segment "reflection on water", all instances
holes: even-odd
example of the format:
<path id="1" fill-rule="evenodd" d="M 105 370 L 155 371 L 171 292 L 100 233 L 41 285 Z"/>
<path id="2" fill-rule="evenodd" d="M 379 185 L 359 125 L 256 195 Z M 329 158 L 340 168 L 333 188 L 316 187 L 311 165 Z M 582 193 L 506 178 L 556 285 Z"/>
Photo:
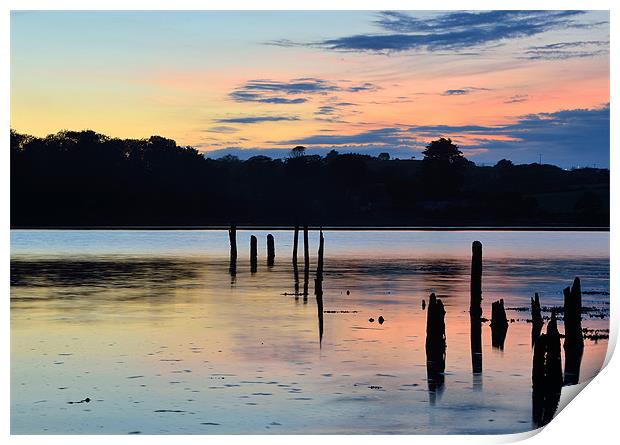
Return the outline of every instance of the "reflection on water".
<path id="1" fill-rule="evenodd" d="M 285 240 L 294 235 L 273 231 L 277 253 L 273 266 L 267 266 L 265 252 L 259 248 L 256 272 L 251 274 L 248 233 L 236 231 L 240 253 L 233 265 L 229 257 L 229 236 L 225 231 L 196 233 L 192 249 L 178 232 L 137 233 L 131 243 L 115 232 L 105 244 L 105 234 L 47 232 L 48 243 L 39 243 L 43 232 L 36 232 L 30 244 L 27 231 L 12 232 L 11 290 L 11 427 L 13 433 L 429 433 L 500 433 L 526 431 L 537 425 L 532 410 L 532 332 L 530 306 L 534 291 L 540 295 L 541 317 L 548 320 L 550 307 L 563 305 L 563 290 L 578 275 L 584 292 L 582 306 L 598 310 L 583 314 L 583 328 L 608 329 L 609 251 L 592 249 L 599 241 L 583 242 L 587 257 L 576 247 L 571 255 L 506 257 L 495 253 L 501 237 L 494 233 L 490 250 L 485 248 L 482 307 L 484 316 L 491 315 L 491 301 L 503 299 L 510 324 L 502 351 L 492 349 L 490 323 L 474 323 L 469 316 L 471 241 L 486 235 L 467 233 L 463 246 L 455 242 L 453 249 L 466 255 L 424 256 L 435 236 L 442 251 L 444 236 L 460 242 L 460 237 L 433 232 L 405 257 L 397 242 L 411 235 L 381 233 L 381 249 L 366 232 L 367 244 L 378 249 L 373 256 L 350 247 L 360 236 L 326 232 L 324 266 L 318 268 L 318 234 L 309 232 L 309 262 L 316 277 L 310 285 L 309 268 L 304 267 L 303 292 Z M 445 308 L 446 347 L 440 356 L 426 350 L 428 296 L 434 292 Z M 578 379 L 583 382 L 595 375 L 603 361 L 608 341 L 585 340 Z M 546 243 L 566 243 L 575 235 L 550 234 Z M 531 245 L 531 233 L 509 234 L 506 240 L 524 237 L 522 244 Z M 150 250 L 141 247 L 141 236 L 149 239 Z M 549 252 L 560 252 L 564 248 L 551 245 Z M 582 233 L 584 239 L 602 235 Z M 558 317 L 559 330 L 563 333 L 562 317 Z M 255 232 L 264 241 L 267 234 Z"/>

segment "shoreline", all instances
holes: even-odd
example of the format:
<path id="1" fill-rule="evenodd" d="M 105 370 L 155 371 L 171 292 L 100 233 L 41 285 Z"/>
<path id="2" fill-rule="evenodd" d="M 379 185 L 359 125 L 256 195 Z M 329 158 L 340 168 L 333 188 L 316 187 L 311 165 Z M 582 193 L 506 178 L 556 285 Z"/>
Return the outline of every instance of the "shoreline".
<path id="1" fill-rule="evenodd" d="M 351 231 L 469 231 L 561 231 L 586 232 L 609 232 L 611 227 L 567 226 L 328 226 L 309 225 L 308 230 Z M 193 231 L 227 230 L 231 227 L 227 225 L 195 226 L 191 225 L 186 226 L 180 225 L 159 226 L 155 225 L 117 226 L 23 226 L 11 227 L 10 230 L 111 230 L 150 230 L 157 231 L 176 230 Z M 237 230 L 294 230 L 295 226 L 259 225 L 236 225 Z M 300 224 L 299 229 L 304 228 Z"/>

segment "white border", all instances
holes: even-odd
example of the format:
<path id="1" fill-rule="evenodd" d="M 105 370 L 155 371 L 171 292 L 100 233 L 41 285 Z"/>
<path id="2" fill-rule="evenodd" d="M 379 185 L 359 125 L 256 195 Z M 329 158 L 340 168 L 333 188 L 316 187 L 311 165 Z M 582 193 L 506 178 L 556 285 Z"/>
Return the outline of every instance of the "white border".
<path id="1" fill-rule="evenodd" d="M 211 440 L 220 443 L 255 443 L 259 444 L 288 443 L 312 443 L 316 440 L 330 443 L 345 441 L 360 443 L 409 443 L 414 440 L 418 443 L 448 444 L 453 443 L 500 443 L 516 441 L 532 436 L 531 443 L 584 443 L 603 444 L 612 442 L 617 429 L 618 384 L 620 365 L 617 358 L 610 360 L 618 335 L 618 319 L 615 302 L 618 297 L 612 297 L 610 318 L 611 332 L 606 367 L 582 393 L 572 402 L 539 434 L 529 433 L 501 436 L 310 436 L 119 436 L 111 440 L 122 443 L 196 443 Z M 362 10 L 395 9 L 409 10 L 486 9 L 586 9 L 611 10 L 611 34 L 616 36 L 618 3 L 610 0 L 565 1 L 476 1 L 436 0 L 432 2 L 397 0 L 358 0 L 354 2 L 327 0 L 298 1 L 264 0 L 260 2 L 233 0 L 222 2 L 203 2 L 195 0 L 177 0 L 173 1 L 91 0 L 87 3 L 76 0 L 57 0 L 53 2 L 41 0 L 2 1 L 1 28 L 2 78 L 4 106 L 0 110 L 3 122 L 10 123 L 10 10 L 47 9 L 71 10 L 138 9 L 160 10 L 201 9 L 226 10 L 241 9 L 336 10 L 353 9 Z M 35 442 L 72 444 L 80 443 L 107 444 L 112 438 L 108 436 L 10 436 L 9 418 L 10 408 L 9 386 L 10 366 L 9 342 L 10 328 L 9 301 L 9 255 L 10 249 L 9 226 L 9 133 L 5 127 L 3 141 L 1 187 L 3 232 L 0 239 L 4 253 L 2 264 L 5 294 L 2 307 L 1 378 L 4 385 L 0 440 L 7 439 L 9 443 L 28 444 Z M 611 295 L 615 296 L 620 289 L 615 278 L 620 276 L 614 248 L 620 247 L 618 234 L 611 230 Z M 612 173 L 611 184 L 611 227 L 617 226 L 618 203 L 614 202 L 618 189 L 618 175 Z M 618 75 L 618 50 L 615 41 L 611 46 L 611 79 Z M 620 123 L 615 105 L 619 94 L 611 83 L 611 123 Z M 617 148 L 618 136 L 617 127 L 611 126 L 611 147 Z M 618 166 L 618 154 L 612 149 L 610 162 L 613 173 Z"/>

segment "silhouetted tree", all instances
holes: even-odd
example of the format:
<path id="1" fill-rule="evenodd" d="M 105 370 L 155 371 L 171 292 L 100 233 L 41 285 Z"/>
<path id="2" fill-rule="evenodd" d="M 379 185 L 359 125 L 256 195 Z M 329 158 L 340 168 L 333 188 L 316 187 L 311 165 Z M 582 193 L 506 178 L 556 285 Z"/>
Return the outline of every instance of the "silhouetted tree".
<path id="1" fill-rule="evenodd" d="M 338 157 L 339 155 L 338 151 L 337 151 L 333 149 L 326 154 L 325 158 L 328 162 Z"/>
<path id="2" fill-rule="evenodd" d="M 306 147 L 302 146 L 295 146 L 291 151 L 289 157 L 292 158 L 299 158 L 305 156 Z"/>
<path id="3" fill-rule="evenodd" d="M 501 169 L 505 169 L 513 167 L 514 165 L 512 161 L 506 159 L 502 159 L 496 163 L 494 167 L 495 168 Z"/>
<path id="4" fill-rule="evenodd" d="M 457 145 L 453 144 L 451 138 L 442 138 L 432 141 L 423 152 L 425 162 L 447 164 L 455 166 L 461 166 L 466 164 L 466 160 Z"/>
<path id="5" fill-rule="evenodd" d="M 382 161 L 386 161 L 390 160 L 390 156 L 389 153 L 385 152 L 384 153 L 380 153 L 377 157 L 378 159 Z"/>
<path id="6" fill-rule="evenodd" d="M 425 186 L 429 191 L 430 196 L 436 198 L 444 198 L 458 194 L 463 181 L 463 177 L 464 169 L 468 162 L 457 145 L 453 144 L 451 139 L 441 138 L 431 142 L 423 152 L 424 157 L 423 162 L 424 168 L 423 173 Z"/>

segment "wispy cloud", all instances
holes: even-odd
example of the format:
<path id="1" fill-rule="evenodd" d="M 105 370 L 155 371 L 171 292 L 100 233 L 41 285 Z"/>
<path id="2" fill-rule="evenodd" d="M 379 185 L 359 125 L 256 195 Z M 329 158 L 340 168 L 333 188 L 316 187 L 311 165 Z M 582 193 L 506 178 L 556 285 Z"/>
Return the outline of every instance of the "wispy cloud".
<path id="1" fill-rule="evenodd" d="M 233 127 L 227 126 L 216 126 L 205 130 L 203 131 L 213 133 L 230 134 L 235 133 L 239 131 L 238 129 Z"/>
<path id="2" fill-rule="evenodd" d="M 515 94 L 503 102 L 507 104 L 516 103 L 520 103 L 525 102 L 529 100 L 529 95 L 525 94 Z"/>
<path id="3" fill-rule="evenodd" d="M 216 119 L 215 122 L 220 123 L 250 124 L 266 122 L 291 121 L 296 121 L 300 118 L 296 116 L 244 116 L 240 117 L 226 118 Z"/>
<path id="4" fill-rule="evenodd" d="M 307 98 L 297 98 L 291 99 L 283 97 L 273 96 L 266 97 L 261 94 L 257 93 L 252 93 L 245 91 L 235 91 L 230 93 L 230 97 L 234 100 L 238 102 L 254 102 L 276 104 L 298 104 L 302 103 L 307 102 Z"/>
<path id="5" fill-rule="evenodd" d="M 334 115 L 338 110 L 336 107 L 332 106 L 322 106 L 314 113 L 317 115 Z"/>
<path id="6" fill-rule="evenodd" d="M 592 57 L 600 55 L 604 55 L 609 53 L 609 41 L 575 41 L 573 42 L 563 42 L 555 43 L 539 46 L 530 46 L 520 58 L 535 60 L 561 60 L 573 58 L 577 58 Z"/>
<path id="7" fill-rule="evenodd" d="M 474 92 L 481 91 L 489 91 L 489 89 L 487 88 L 471 87 L 462 87 L 464 88 L 456 89 L 449 89 L 440 94 L 446 96 L 456 96 L 467 95 Z"/>
<path id="8" fill-rule="evenodd" d="M 338 51 L 388 53 L 413 50 L 420 51 L 454 51 L 469 50 L 503 42 L 507 40 L 528 37 L 552 30 L 591 27 L 603 23 L 587 23 L 576 20 L 586 11 L 538 11 L 496 10 L 494 11 L 450 12 L 419 18 L 405 13 L 393 11 L 380 12 L 374 23 L 382 29 L 384 33 L 360 34 L 330 39 L 304 44 L 287 40 L 280 40 L 269 43 L 281 46 L 311 46 Z"/>
<path id="9" fill-rule="evenodd" d="M 349 92 L 354 93 L 368 91 L 374 91 L 380 88 L 376 85 L 368 82 L 352 85 L 341 85 L 318 78 L 300 78 L 287 81 L 279 81 L 267 79 L 260 79 L 247 81 L 229 94 L 230 98 L 238 102 L 253 102 L 277 104 L 297 104 L 307 102 L 310 95 L 323 95 L 336 92 Z"/>
<path id="10" fill-rule="evenodd" d="M 414 139 L 411 134 L 404 132 L 399 128 L 395 127 L 388 127 L 386 128 L 375 129 L 351 135 L 331 135 L 319 134 L 291 140 L 275 142 L 280 145 L 328 145 L 332 146 L 356 144 L 367 144 L 401 146 L 406 144 Z"/>

